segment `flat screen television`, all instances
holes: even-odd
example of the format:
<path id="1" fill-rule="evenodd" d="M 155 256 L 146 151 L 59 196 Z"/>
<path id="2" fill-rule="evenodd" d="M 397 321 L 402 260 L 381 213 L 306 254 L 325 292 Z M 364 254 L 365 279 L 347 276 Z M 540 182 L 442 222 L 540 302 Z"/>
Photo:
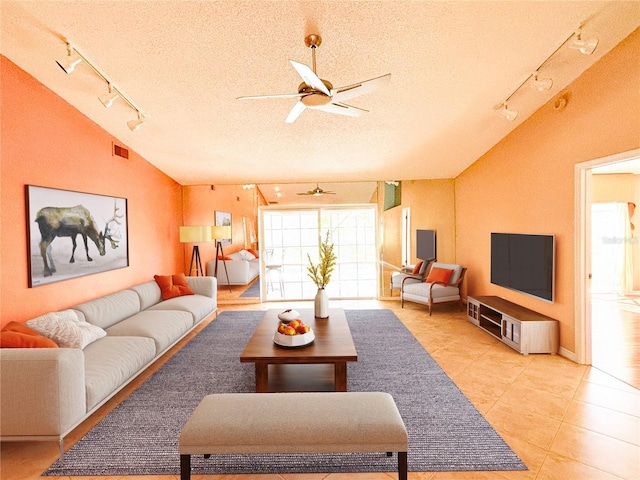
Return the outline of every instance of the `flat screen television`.
<path id="1" fill-rule="evenodd" d="M 434 260 L 437 258 L 436 251 L 436 234 L 435 230 L 426 230 L 418 229 L 416 232 L 416 257 L 424 261 Z"/>
<path id="2" fill-rule="evenodd" d="M 554 302 L 555 239 L 553 235 L 502 233 L 491 233 L 491 283 L 497 285 L 545 300 L 549 302 Z"/>

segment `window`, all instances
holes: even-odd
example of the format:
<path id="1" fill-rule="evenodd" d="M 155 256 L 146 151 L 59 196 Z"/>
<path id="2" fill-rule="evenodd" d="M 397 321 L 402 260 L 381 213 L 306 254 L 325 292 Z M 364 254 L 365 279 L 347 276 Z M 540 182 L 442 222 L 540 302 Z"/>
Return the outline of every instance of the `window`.
<path id="1" fill-rule="evenodd" d="M 329 241 L 334 244 L 334 251 L 337 257 L 337 263 L 326 291 L 331 299 L 358 298 L 376 298 L 377 286 L 376 237 L 375 206 L 357 208 L 322 208 L 298 210 L 276 209 L 265 209 L 261 211 L 262 233 L 262 248 L 265 253 L 264 286 L 267 300 L 285 299 L 292 300 L 305 300 L 314 298 L 317 288 L 307 275 L 308 254 L 314 263 L 318 262 L 319 242 L 324 240 L 329 231 Z"/>

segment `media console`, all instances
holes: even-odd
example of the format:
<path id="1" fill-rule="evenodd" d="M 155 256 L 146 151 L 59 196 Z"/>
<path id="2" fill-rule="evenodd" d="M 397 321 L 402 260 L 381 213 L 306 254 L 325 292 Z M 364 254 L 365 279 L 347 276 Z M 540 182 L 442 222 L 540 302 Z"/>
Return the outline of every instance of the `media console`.
<path id="1" fill-rule="evenodd" d="M 468 320 L 486 331 L 504 343 L 522 354 L 539 353 L 549 353 L 554 355 L 558 352 L 559 340 L 559 324 L 556 320 L 496 296 L 484 296 L 472 297 L 468 296 L 467 301 L 467 312 Z"/>

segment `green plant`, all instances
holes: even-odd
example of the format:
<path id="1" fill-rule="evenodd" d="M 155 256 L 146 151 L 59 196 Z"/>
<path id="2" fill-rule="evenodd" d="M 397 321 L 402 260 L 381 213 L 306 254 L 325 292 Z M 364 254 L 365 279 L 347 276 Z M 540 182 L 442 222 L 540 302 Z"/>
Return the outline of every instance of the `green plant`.
<path id="1" fill-rule="evenodd" d="M 307 269 L 308 275 L 318 288 L 324 288 L 329 282 L 336 263 L 336 256 L 333 251 L 335 245 L 329 243 L 329 231 L 327 231 L 326 240 L 320 244 L 319 264 L 314 265 L 309 254 L 307 255 L 310 265 Z"/>

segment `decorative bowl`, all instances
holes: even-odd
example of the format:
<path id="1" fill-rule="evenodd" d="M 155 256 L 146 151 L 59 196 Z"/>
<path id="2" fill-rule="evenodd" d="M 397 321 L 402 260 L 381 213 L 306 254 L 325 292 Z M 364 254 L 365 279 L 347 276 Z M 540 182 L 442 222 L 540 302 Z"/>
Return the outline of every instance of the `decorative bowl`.
<path id="1" fill-rule="evenodd" d="M 300 313 L 294 310 L 288 309 L 278 314 L 278 317 L 282 322 L 287 323 L 296 319 L 300 318 Z"/>
<path id="2" fill-rule="evenodd" d="M 292 348 L 305 346 L 310 344 L 314 341 L 315 337 L 312 329 L 310 331 L 304 334 L 290 335 L 285 335 L 275 331 L 273 340 L 278 346 Z"/>

